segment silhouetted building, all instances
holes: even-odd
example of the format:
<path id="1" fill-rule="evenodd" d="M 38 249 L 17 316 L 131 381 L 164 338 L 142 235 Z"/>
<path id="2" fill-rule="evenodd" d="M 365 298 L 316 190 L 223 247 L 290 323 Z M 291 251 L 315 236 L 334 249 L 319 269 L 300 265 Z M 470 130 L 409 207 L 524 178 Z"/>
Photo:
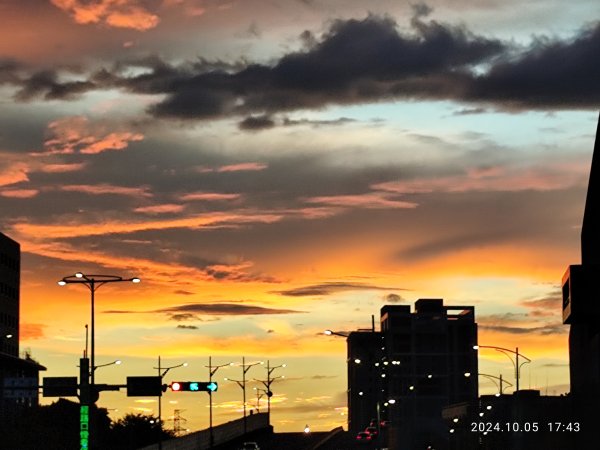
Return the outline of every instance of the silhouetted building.
<path id="1" fill-rule="evenodd" d="M 600 433 L 595 430 L 600 419 L 600 282 L 598 276 L 600 269 L 600 145 L 598 136 L 600 132 L 600 118 L 599 118 L 589 180 L 581 234 L 581 244 L 582 264 L 569 266 L 562 280 L 563 314 L 563 322 L 570 325 L 569 344 L 571 395 L 578 411 L 583 411 L 585 419 L 584 433 L 592 433 L 589 437 L 599 437 Z"/>
<path id="2" fill-rule="evenodd" d="M 0 232 L 0 353 L 13 356 L 18 357 L 19 353 L 19 297 L 20 275 L 20 248 L 19 244 Z"/>
<path id="3" fill-rule="evenodd" d="M 20 285 L 20 248 L 19 244 L 0 232 L 0 422 L 5 424 L 23 408 L 38 404 L 38 379 L 39 371 L 46 369 L 29 357 L 19 358 L 19 319 Z"/>
<path id="4" fill-rule="evenodd" d="M 348 385 L 349 429 L 353 432 L 363 430 L 374 419 L 384 422 L 390 449 L 425 448 L 430 444 L 435 448 L 443 448 L 447 443 L 447 429 L 442 419 L 442 409 L 452 403 L 472 401 L 478 397 L 477 375 L 478 370 L 477 353 L 472 347 L 477 344 L 477 326 L 475 322 L 474 306 L 443 306 L 443 299 L 421 299 L 416 302 L 414 311 L 407 305 L 387 305 L 381 308 L 381 332 L 355 331 L 348 336 Z"/>
<path id="5" fill-rule="evenodd" d="M 541 396 L 539 390 L 519 390 L 510 395 L 482 395 L 478 400 L 452 405 L 442 411 L 449 439 L 449 450 L 528 450 L 537 449 L 552 450 L 576 450 L 584 448 L 578 438 L 582 431 L 582 424 L 580 414 L 569 396 Z"/>
<path id="6" fill-rule="evenodd" d="M 347 339 L 348 383 L 348 429 L 354 433 L 362 431 L 367 427 L 372 419 L 377 418 L 377 402 L 380 397 L 381 387 L 381 376 L 379 367 L 375 365 L 381 362 L 383 354 L 381 350 L 383 337 L 381 333 L 374 330 L 361 330 L 350 333 Z"/>

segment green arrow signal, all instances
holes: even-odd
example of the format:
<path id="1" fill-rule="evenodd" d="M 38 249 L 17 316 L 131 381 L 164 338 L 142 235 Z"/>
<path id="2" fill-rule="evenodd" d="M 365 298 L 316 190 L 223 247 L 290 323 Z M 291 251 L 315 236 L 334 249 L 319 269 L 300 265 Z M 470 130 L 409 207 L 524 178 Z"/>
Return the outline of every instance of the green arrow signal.
<path id="1" fill-rule="evenodd" d="M 217 383 L 213 382 L 209 382 L 211 383 L 208 383 L 207 388 L 209 391 L 213 392 L 217 391 L 218 387 Z"/>
<path id="2" fill-rule="evenodd" d="M 199 390 L 199 386 L 198 382 L 191 382 L 189 386 L 189 390 L 192 391 L 197 391 Z"/>

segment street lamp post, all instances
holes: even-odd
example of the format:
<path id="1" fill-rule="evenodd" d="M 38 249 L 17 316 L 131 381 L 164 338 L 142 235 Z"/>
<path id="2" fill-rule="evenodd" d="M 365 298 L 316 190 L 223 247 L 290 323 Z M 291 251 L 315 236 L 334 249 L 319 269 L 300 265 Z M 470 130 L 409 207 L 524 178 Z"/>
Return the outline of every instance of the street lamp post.
<path id="1" fill-rule="evenodd" d="M 516 387 L 515 391 L 519 391 L 520 369 L 524 364 L 531 363 L 531 359 L 520 353 L 518 347 L 513 350 L 501 347 L 494 346 L 480 345 L 475 345 L 472 349 L 477 350 L 481 348 L 485 348 L 494 349 L 504 354 L 510 359 L 514 366 L 515 370 Z M 520 364 L 519 361 L 520 357 L 526 360 Z M 515 360 L 509 355 L 514 353 L 515 357 Z"/>
<path id="2" fill-rule="evenodd" d="M 209 399 L 209 420 L 210 440 L 209 444 L 212 449 L 214 444 L 213 425 L 213 421 L 212 400 L 212 391 L 208 389 Z M 209 383 L 212 383 L 212 378 L 219 368 L 233 365 L 233 362 L 216 366 L 212 366 L 211 356 L 209 356 L 209 364 L 207 367 L 209 370 Z"/>
<path id="3" fill-rule="evenodd" d="M 181 367 L 185 367 L 189 364 L 186 362 L 174 366 L 166 367 L 161 367 L 161 357 L 159 354 L 158 359 L 158 367 L 154 367 L 155 370 L 156 368 L 162 384 L 162 380 L 169 370 Z M 162 410 L 161 406 L 162 392 L 162 388 L 158 398 L 158 425 L 159 423 L 158 449 L 162 450 L 162 433 L 163 429 L 162 422 Z"/>
<path id="4" fill-rule="evenodd" d="M 1 334 L 0 335 L 0 351 L 6 351 L 7 353 L 9 352 L 8 348 L 4 349 L 5 342 L 9 342 L 13 337 L 13 334 L 9 333 L 3 333 Z"/>
<path id="5" fill-rule="evenodd" d="M 88 275 L 78 272 L 73 275 L 62 278 L 58 283 L 59 286 L 64 286 L 68 284 L 81 284 L 85 286 L 90 290 L 91 298 L 91 363 L 87 375 L 89 383 L 89 391 L 86 396 L 91 404 L 95 404 L 97 392 L 95 385 L 95 297 L 95 293 L 98 288 L 108 283 L 127 282 L 138 283 L 141 281 L 139 277 L 125 278 L 120 276 L 108 275 L 101 275 L 97 274 Z M 92 442 L 93 436 L 92 430 L 90 430 L 90 442 Z"/>
<path id="6" fill-rule="evenodd" d="M 328 329 L 324 331 L 324 334 L 329 336 L 332 335 L 348 338 L 348 333 L 344 332 L 336 332 L 329 329 Z"/>
<path id="7" fill-rule="evenodd" d="M 108 366 L 113 365 L 118 365 L 122 364 L 122 361 L 120 360 L 116 360 L 109 363 L 103 364 L 97 366 L 93 366 L 93 369 L 94 371 L 99 368 Z"/>
<path id="8" fill-rule="evenodd" d="M 252 388 L 256 391 L 257 399 L 256 408 L 258 414 L 260 411 L 260 400 L 263 396 L 267 395 L 267 391 L 264 389 L 258 388 L 254 387 L 256 388 Z"/>
<path id="9" fill-rule="evenodd" d="M 478 376 L 482 376 L 487 378 L 494 382 L 498 388 L 499 389 L 498 394 L 498 395 L 502 395 L 503 393 L 503 384 L 505 383 L 509 385 L 512 388 L 513 384 L 503 379 L 502 374 L 499 375 L 501 376 L 496 376 L 488 374 L 482 373 L 478 373 Z"/>
<path id="10" fill-rule="evenodd" d="M 236 382 L 242 389 L 243 393 L 243 413 L 244 435 L 245 435 L 247 431 L 246 406 L 246 374 L 251 367 L 260 364 L 264 364 L 262 361 L 249 364 L 245 364 L 245 357 L 243 357 L 241 366 L 243 370 L 242 371 L 242 381 L 236 380 L 229 378 L 225 378 L 225 380 L 230 381 Z"/>
<path id="11" fill-rule="evenodd" d="M 266 383 L 261 381 L 265 385 L 267 392 L 267 404 L 268 406 L 267 411 L 269 415 L 269 422 L 270 420 L 270 401 L 272 394 L 270 387 L 273 381 L 278 378 L 284 378 L 284 376 L 274 377 L 270 377 L 273 371 L 278 368 L 285 368 L 287 364 L 282 364 L 274 367 L 270 367 L 269 363 L 271 362 L 267 361 L 267 379 Z"/>

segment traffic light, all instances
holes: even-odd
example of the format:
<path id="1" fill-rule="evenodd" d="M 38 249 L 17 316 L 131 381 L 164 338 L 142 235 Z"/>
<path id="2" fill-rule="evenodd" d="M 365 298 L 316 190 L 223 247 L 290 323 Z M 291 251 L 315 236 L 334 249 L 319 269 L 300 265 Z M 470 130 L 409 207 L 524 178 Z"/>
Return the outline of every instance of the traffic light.
<path id="1" fill-rule="evenodd" d="M 172 391 L 176 392 L 185 391 L 189 391 L 194 392 L 198 391 L 215 392 L 218 388 L 218 384 L 215 382 L 194 382 L 187 381 L 183 382 L 172 382 L 170 385 Z"/>

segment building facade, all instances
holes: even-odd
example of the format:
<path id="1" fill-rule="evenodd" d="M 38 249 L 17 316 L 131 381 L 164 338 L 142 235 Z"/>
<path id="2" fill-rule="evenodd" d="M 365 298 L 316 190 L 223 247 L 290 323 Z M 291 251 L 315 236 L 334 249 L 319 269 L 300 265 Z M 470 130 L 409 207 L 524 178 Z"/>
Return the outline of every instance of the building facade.
<path id="1" fill-rule="evenodd" d="M 0 232 L 0 353 L 11 356 L 18 357 L 19 353 L 19 314 L 20 258 L 20 248 L 19 244 Z"/>
<path id="2" fill-rule="evenodd" d="M 585 413 L 581 411 L 572 396 L 541 396 L 539 390 L 519 390 L 510 395 L 483 395 L 476 401 L 455 404 L 444 409 L 443 414 L 450 440 L 449 450 L 528 450 L 533 449 L 556 450 L 576 450 L 588 447 L 590 440 L 586 438 L 584 431 Z"/>
<path id="3" fill-rule="evenodd" d="M 5 426 L 10 426 L 10 422 L 25 408 L 38 404 L 38 397 L 39 371 L 46 369 L 28 356 L 24 358 L 19 357 L 20 264 L 20 245 L 0 232 L 0 423 Z"/>
<path id="4" fill-rule="evenodd" d="M 599 117 L 596 134 L 581 233 L 581 265 L 569 265 L 562 279 L 562 301 L 563 323 L 569 325 L 569 354 L 571 397 L 575 405 L 574 410 L 582 413 L 583 422 L 581 435 L 590 440 L 597 440 L 600 436 L 597 427 L 600 417 L 600 285 L 597 280 L 600 269 L 600 118 Z"/>
<path id="5" fill-rule="evenodd" d="M 442 409 L 450 404 L 476 400 L 478 395 L 477 375 L 478 371 L 477 353 L 473 348 L 477 343 L 477 327 L 473 306 L 444 306 L 442 299 L 421 299 L 416 302 L 414 311 L 407 305 L 387 305 L 381 308 L 380 317 L 380 331 L 362 331 L 350 333 L 348 337 L 348 384 L 349 428 L 351 432 L 363 430 L 375 419 L 384 429 L 390 448 L 400 449 L 407 448 L 445 448 L 448 439 L 447 428 L 442 419 Z"/>

